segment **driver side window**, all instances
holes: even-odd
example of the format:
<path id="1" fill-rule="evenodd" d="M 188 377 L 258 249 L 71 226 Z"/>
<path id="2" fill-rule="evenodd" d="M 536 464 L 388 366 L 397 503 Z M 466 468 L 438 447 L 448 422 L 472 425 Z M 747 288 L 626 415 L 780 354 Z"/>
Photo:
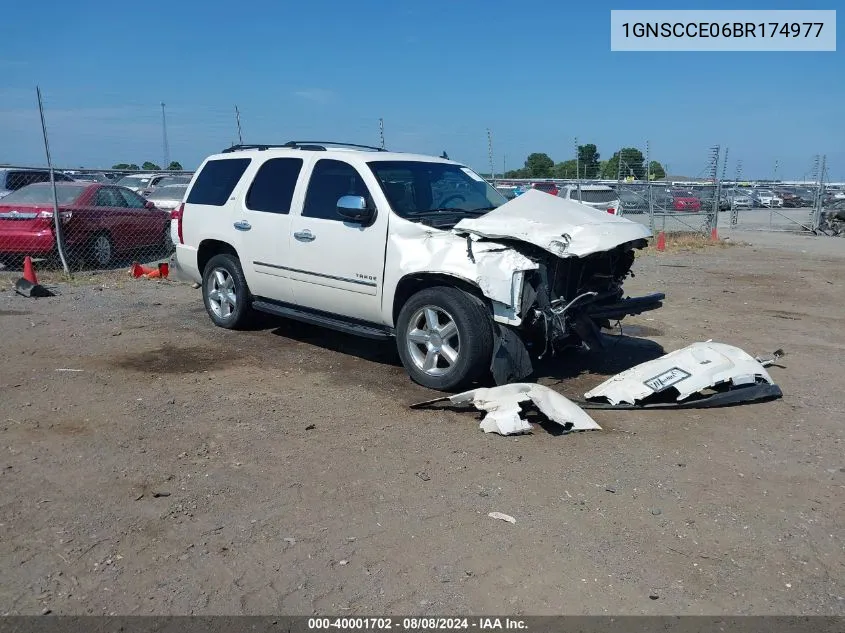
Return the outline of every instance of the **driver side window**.
<path id="1" fill-rule="evenodd" d="M 329 159 L 321 159 L 316 164 L 312 172 L 306 195 L 302 216 L 314 218 L 341 221 L 346 220 L 337 213 L 337 203 L 340 198 L 347 195 L 364 196 L 372 206 L 372 200 L 368 189 L 357 170 L 350 164 L 340 161 Z"/>

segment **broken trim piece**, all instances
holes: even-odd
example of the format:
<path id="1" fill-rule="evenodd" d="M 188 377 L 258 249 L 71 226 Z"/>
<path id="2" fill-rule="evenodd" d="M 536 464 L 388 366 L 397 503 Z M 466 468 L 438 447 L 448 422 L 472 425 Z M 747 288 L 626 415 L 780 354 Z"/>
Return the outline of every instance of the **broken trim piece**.
<path id="1" fill-rule="evenodd" d="M 480 423 L 480 428 L 487 433 L 493 432 L 503 435 L 519 434 L 531 431 L 531 426 L 521 415 L 521 403 L 529 401 L 547 418 L 563 427 L 563 432 L 590 430 L 601 430 L 600 426 L 583 410 L 560 393 L 542 385 L 529 383 L 513 383 L 492 388 L 481 388 L 410 405 L 412 409 L 424 408 L 436 403 L 448 401 L 454 405 L 472 406 L 487 413 Z"/>
<path id="2" fill-rule="evenodd" d="M 695 398 L 682 401 L 639 404 L 630 404 L 622 403 L 613 405 L 607 402 L 583 401 L 573 402 L 585 409 L 597 410 L 649 410 L 672 409 L 698 409 L 713 408 L 769 401 L 781 398 L 783 394 L 779 386 L 765 383 L 735 388 L 700 398 Z"/>
<path id="3" fill-rule="evenodd" d="M 765 369 L 761 360 L 771 364 L 784 353 L 780 349 L 769 359 L 754 358 L 739 348 L 724 344 L 707 341 L 693 344 L 637 366 L 614 376 L 585 394 L 586 400 L 604 399 L 607 404 L 599 408 L 705 408 L 778 398 L 783 394 Z M 675 403 L 666 400 L 676 394 Z M 705 394 L 705 390 L 712 390 L 717 393 Z"/>

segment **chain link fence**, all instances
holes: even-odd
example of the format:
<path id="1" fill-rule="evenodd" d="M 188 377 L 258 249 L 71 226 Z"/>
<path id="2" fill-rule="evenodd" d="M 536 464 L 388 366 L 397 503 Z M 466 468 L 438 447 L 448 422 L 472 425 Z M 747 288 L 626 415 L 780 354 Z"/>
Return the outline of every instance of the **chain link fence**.
<path id="1" fill-rule="evenodd" d="M 174 214 L 185 194 L 192 173 L 181 171 L 138 172 L 109 170 L 54 170 L 21 166 L 0 166 L 0 263 L 7 269 L 20 269 L 24 258 L 29 255 L 43 267 L 60 267 L 62 255 L 71 270 L 98 270 L 125 267 L 134 261 L 149 263 L 167 258 L 174 250 L 176 224 Z"/>
<path id="2" fill-rule="evenodd" d="M 616 183 L 616 188 L 620 202 L 620 214 L 629 219 L 646 224 L 655 232 L 693 232 L 708 234 L 716 224 L 720 206 L 724 207 L 724 201 L 720 201 L 719 188 L 717 184 L 708 183 L 628 182 Z"/>

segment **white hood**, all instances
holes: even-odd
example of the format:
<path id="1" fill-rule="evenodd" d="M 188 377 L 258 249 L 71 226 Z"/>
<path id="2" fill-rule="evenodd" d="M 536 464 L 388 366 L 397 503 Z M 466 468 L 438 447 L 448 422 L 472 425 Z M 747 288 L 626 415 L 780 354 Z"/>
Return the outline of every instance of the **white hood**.
<path id="1" fill-rule="evenodd" d="M 514 239 L 533 244 L 559 257 L 580 257 L 609 250 L 626 242 L 651 237 L 651 231 L 645 225 L 612 215 L 583 204 L 535 190 L 528 191 L 481 217 L 463 219 L 454 226 L 453 232 L 462 235 L 470 234 L 489 239 Z"/>

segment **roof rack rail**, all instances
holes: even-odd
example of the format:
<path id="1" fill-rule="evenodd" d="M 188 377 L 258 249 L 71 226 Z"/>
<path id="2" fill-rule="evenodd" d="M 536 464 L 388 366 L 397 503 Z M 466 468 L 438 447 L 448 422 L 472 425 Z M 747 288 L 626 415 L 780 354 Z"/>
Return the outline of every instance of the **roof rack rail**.
<path id="1" fill-rule="evenodd" d="M 364 149 L 382 152 L 387 150 L 383 148 L 372 146 L 359 144 L 329 141 L 290 141 L 283 144 L 237 144 L 223 150 L 222 154 L 245 150 L 256 149 L 261 151 L 273 148 L 278 148 L 297 149 L 311 151 L 326 151 L 328 146 L 334 146 Z"/>
<path id="2" fill-rule="evenodd" d="M 231 146 L 228 148 L 223 150 L 222 153 L 228 153 L 238 151 L 254 149 L 261 150 L 266 150 L 272 148 L 286 148 L 291 146 L 287 144 L 237 144 Z"/>
<path id="3" fill-rule="evenodd" d="M 343 142 L 325 141 L 289 141 L 286 145 L 290 147 L 305 149 L 309 149 L 312 147 L 320 147 L 325 150 L 327 145 L 354 148 L 365 149 L 382 152 L 387 151 L 385 148 L 367 145 Z"/>

